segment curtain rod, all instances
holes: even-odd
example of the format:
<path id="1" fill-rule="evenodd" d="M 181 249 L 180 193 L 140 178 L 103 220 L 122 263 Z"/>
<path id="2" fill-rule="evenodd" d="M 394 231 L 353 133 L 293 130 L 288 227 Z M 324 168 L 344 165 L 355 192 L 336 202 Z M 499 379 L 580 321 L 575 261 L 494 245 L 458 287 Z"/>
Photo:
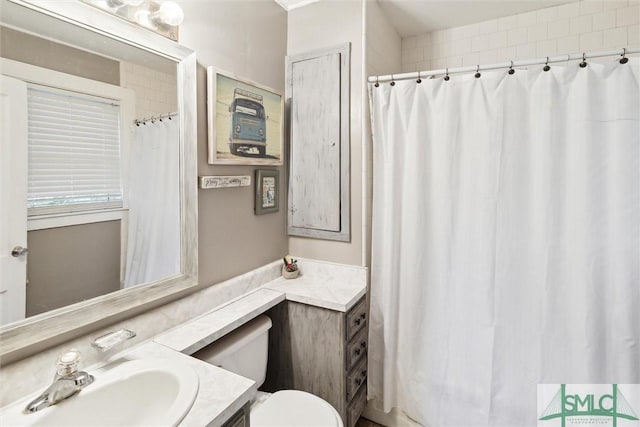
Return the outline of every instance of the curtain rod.
<path id="1" fill-rule="evenodd" d="M 150 118 L 136 119 L 134 121 L 135 126 L 146 125 L 149 120 L 152 124 L 158 121 L 162 122 L 164 120 L 162 119 L 167 119 L 172 120 L 172 116 L 173 118 L 179 114 L 176 112 L 169 112 L 171 113 L 161 114 L 158 116 L 151 116 Z"/>
<path id="2" fill-rule="evenodd" d="M 586 53 L 563 55 L 530 60 L 513 61 L 486 65 L 480 65 L 424 71 L 405 73 L 394 75 L 372 76 L 368 77 L 368 82 L 372 83 L 397 81 L 401 80 L 414 79 L 439 75 L 446 75 L 473 72 L 479 73 L 481 71 L 504 69 L 527 66 L 548 64 L 576 60 L 584 60 L 594 58 L 612 56 L 622 56 L 640 53 L 640 48 L 621 48 L 613 50 L 603 50 Z"/>

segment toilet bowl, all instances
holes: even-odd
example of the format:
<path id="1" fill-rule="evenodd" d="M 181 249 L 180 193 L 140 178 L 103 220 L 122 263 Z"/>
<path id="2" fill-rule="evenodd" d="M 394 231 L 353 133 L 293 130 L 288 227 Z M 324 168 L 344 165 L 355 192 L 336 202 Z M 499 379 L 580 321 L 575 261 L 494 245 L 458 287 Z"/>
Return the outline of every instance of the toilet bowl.
<path id="1" fill-rule="evenodd" d="M 339 414 L 329 403 L 319 397 L 303 391 L 293 390 L 284 390 L 269 394 L 260 392 L 260 398 L 258 398 L 258 388 L 265 382 L 268 353 L 268 332 L 272 324 L 270 319 L 266 315 L 262 315 L 253 320 L 199 351 L 191 356 L 256 381 L 250 415 L 250 426 L 258 427 L 343 427 L 343 423 Z"/>

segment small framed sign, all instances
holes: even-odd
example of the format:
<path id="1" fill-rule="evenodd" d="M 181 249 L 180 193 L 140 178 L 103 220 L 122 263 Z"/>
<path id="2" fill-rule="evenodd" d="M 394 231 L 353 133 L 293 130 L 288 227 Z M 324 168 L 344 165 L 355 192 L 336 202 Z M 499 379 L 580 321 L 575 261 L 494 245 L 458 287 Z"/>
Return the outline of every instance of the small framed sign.
<path id="1" fill-rule="evenodd" d="M 255 215 L 259 215 L 276 212 L 279 210 L 279 170 L 264 170 L 260 169 L 256 171 Z"/>

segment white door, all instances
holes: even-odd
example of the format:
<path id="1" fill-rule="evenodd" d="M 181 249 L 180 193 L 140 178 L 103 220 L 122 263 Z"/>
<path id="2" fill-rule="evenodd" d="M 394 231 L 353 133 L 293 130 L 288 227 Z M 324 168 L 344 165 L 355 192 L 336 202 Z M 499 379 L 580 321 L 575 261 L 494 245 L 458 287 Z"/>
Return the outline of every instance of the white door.
<path id="1" fill-rule="evenodd" d="M 26 199 L 27 193 L 27 88 L 23 81 L 0 75 L 0 326 L 24 318 L 26 305 L 26 277 L 27 215 Z"/>

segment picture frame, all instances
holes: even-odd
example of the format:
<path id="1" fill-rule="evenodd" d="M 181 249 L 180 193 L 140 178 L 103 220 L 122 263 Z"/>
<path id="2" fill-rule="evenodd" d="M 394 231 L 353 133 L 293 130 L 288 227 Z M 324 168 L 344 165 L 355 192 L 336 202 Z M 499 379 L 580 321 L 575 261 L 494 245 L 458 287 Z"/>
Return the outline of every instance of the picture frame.
<path id="1" fill-rule="evenodd" d="M 275 169 L 257 169 L 255 175 L 255 215 L 259 215 L 276 212 L 279 210 L 279 170 Z"/>
<path id="2" fill-rule="evenodd" d="M 268 165 L 279 166 L 283 164 L 284 144 L 284 110 L 282 93 L 273 89 L 239 77 L 211 66 L 207 70 L 207 108 L 208 130 L 208 163 L 226 165 Z"/>

